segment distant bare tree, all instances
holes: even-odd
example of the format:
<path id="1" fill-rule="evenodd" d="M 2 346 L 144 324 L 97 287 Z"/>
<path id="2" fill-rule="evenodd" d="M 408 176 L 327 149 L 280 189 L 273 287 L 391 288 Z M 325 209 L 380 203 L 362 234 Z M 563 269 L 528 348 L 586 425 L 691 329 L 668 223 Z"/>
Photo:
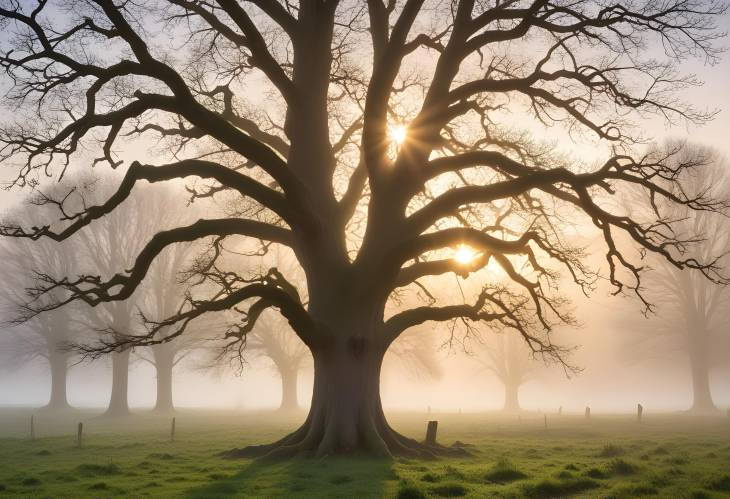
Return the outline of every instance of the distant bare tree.
<path id="1" fill-rule="evenodd" d="M 61 309 L 48 314 L 37 316 L 31 320 L 18 325 L 6 324 L 0 327 L 0 332 L 4 336 L 0 350 L 0 368 L 4 370 L 16 369 L 37 359 L 43 359 L 49 365 L 51 377 L 51 387 L 49 400 L 45 408 L 49 410 L 61 410 L 70 408 L 67 396 L 67 380 L 72 354 L 67 351 L 68 344 L 78 336 L 78 324 L 74 325 L 71 320 L 74 311 L 70 309 Z M 24 298 L 15 294 L 17 290 L 33 286 L 32 276 L 27 271 L 32 268 L 39 271 L 65 273 L 70 272 L 74 254 L 67 249 L 71 246 L 67 244 L 59 250 L 58 245 L 14 243 L 8 241 L 0 247 L 0 283 L 0 298 L 3 302 L 0 308 L 0 317 L 8 318 L 18 315 L 17 307 L 22 306 Z"/>
<path id="2" fill-rule="evenodd" d="M 290 327 L 280 316 L 267 313 L 259 321 L 256 328 L 250 334 L 247 343 L 247 348 L 253 353 L 270 359 L 281 381 L 281 399 L 279 410 L 283 412 L 291 412 L 299 409 L 299 404 L 297 392 L 299 373 L 304 366 L 311 363 L 311 356 L 306 346 L 291 332 Z"/>
<path id="3" fill-rule="evenodd" d="M 645 282 L 647 296 L 651 296 L 656 306 L 656 313 L 648 315 L 646 323 L 627 313 L 621 323 L 635 333 L 626 343 L 629 358 L 667 358 L 672 354 L 687 359 L 691 372 L 693 400 L 691 410 L 701 412 L 717 410 L 710 391 L 710 373 L 712 365 L 721 362 L 721 355 L 727 353 L 724 347 L 730 334 L 730 287 L 708 281 L 700 272 L 680 268 L 660 259 L 652 258 L 651 262 L 656 268 Z M 699 261 L 713 255 L 726 255 L 722 262 L 726 267 L 730 262 L 730 221 L 722 215 L 706 211 L 697 212 L 685 207 L 661 203 L 659 209 L 674 222 L 674 228 L 680 236 L 688 239 L 703 236 L 692 248 L 687 248 L 688 254 Z M 730 200 L 730 163 L 715 150 L 697 145 L 682 147 L 683 152 L 672 160 L 679 174 L 683 176 L 683 186 L 691 194 L 711 195 L 717 199 Z M 699 171 L 681 171 L 681 163 L 704 161 L 710 166 Z M 676 149 L 677 144 L 667 144 L 664 151 Z"/>
<path id="4" fill-rule="evenodd" d="M 536 367 L 532 358 L 532 353 L 512 331 L 505 331 L 477 346 L 478 350 L 475 354 L 475 359 L 485 368 L 493 373 L 505 388 L 503 410 L 510 413 L 522 411 L 519 399 L 519 389 L 530 377 Z"/>
<path id="5" fill-rule="evenodd" d="M 187 288 L 182 281 L 181 275 L 192 262 L 196 249 L 192 243 L 169 248 L 159 255 L 149 272 L 149 276 L 143 291 L 144 296 L 143 303 L 140 307 L 147 320 L 161 320 L 176 313 L 185 302 Z M 140 357 L 154 366 L 156 373 L 156 399 L 154 411 L 160 413 L 169 413 L 174 411 L 173 392 L 173 370 L 190 352 L 200 345 L 205 328 L 210 335 L 215 334 L 215 328 L 198 323 L 198 328 L 191 327 L 188 335 L 179 341 L 158 343 L 149 346 L 150 356 L 139 352 Z M 169 203 L 170 197 L 163 192 L 154 206 L 147 206 L 147 209 L 161 209 Z M 162 338 L 166 334 L 164 329 L 157 332 Z"/>

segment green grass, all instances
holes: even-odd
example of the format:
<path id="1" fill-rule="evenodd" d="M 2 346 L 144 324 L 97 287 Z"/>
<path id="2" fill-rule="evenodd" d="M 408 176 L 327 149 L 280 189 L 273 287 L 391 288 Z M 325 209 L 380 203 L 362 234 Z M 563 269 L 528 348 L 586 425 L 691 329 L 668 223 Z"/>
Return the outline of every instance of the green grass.
<path id="1" fill-rule="evenodd" d="M 709 419 L 678 415 L 655 415 L 638 425 L 631 416 L 594 416 L 588 421 L 578 416 L 552 417 L 550 428 L 545 430 L 541 414 L 524 414 L 519 418 L 492 414 L 394 414 L 389 417 L 394 427 L 407 435 L 423 438 L 427 418 L 439 420 L 439 441 L 448 444 L 457 440 L 474 445 L 471 458 L 374 460 L 362 456 L 265 462 L 225 459 L 218 454 L 234 447 L 271 441 L 294 429 L 303 415 L 287 418 L 266 414 L 182 410 L 177 416 L 177 441 L 169 442 L 169 418 L 158 418 L 142 413 L 121 421 L 97 419 L 90 412 L 71 412 L 60 418 L 36 413 L 36 441 L 27 438 L 30 411 L 18 409 L 0 409 L 0 497 L 98 498 L 115 497 L 178 497 L 190 499 L 241 497 L 284 497 L 288 498 L 333 497 L 382 497 L 408 499 L 449 497 L 542 498 L 565 497 L 606 498 L 662 497 L 708 499 L 730 497 L 730 421 L 726 418 Z M 75 431 L 77 421 L 84 421 L 85 436 L 81 447 L 76 446 Z"/>

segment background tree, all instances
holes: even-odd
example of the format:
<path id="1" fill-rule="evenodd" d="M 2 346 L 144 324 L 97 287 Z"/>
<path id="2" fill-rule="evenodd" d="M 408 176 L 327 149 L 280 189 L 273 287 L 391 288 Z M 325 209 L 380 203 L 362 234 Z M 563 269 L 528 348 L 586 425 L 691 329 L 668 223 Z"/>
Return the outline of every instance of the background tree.
<path id="1" fill-rule="evenodd" d="M 493 373 L 504 387 L 504 396 L 503 411 L 511 413 L 522 411 L 519 399 L 519 389 L 530 377 L 536 366 L 532 362 L 530 349 L 525 348 L 524 343 L 517 335 L 510 331 L 505 331 L 504 333 L 497 335 L 493 339 L 489 339 L 479 346 L 479 351 L 475 353 L 477 361 L 485 368 Z"/>
<path id="2" fill-rule="evenodd" d="M 620 322 L 630 335 L 624 339 L 629 359 L 640 360 L 649 356 L 656 358 L 684 357 L 689 363 L 693 398 L 691 410 L 697 412 L 717 412 L 710 390 L 710 374 L 712 366 L 720 364 L 727 353 L 726 347 L 728 332 L 727 324 L 730 319 L 730 290 L 686 269 L 679 269 L 653 257 L 652 262 L 657 268 L 646 281 L 647 295 L 652 297 L 657 310 L 642 320 L 626 310 Z M 716 213 L 692 210 L 676 205 L 661 205 L 667 217 L 675 221 L 674 227 L 681 235 L 705 234 L 689 252 L 698 260 L 706 259 L 711 255 L 723 255 L 725 260 L 730 252 L 730 225 L 726 218 Z M 679 171 L 681 164 L 700 160 L 709 166 L 701 171 L 685 171 L 683 184 L 688 191 L 694 193 L 710 193 L 714 198 L 730 200 L 730 165 L 718 152 L 695 144 L 683 147 L 682 153 L 671 160 Z M 678 146 L 670 143 L 663 148 L 664 154 L 671 154 Z"/>
<path id="3" fill-rule="evenodd" d="M 67 390 L 68 373 L 73 355 L 67 349 L 68 344 L 79 334 L 79 324 L 75 322 L 73 316 L 79 312 L 77 308 L 59 309 L 51 313 L 37 316 L 31 320 L 20 324 L 4 324 L 2 332 L 2 369 L 12 371 L 40 358 L 49 365 L 51 379 L 49 400 L 44 409 L 54 411 L 69 409 Z M 33 286 L 33 278 L 28 269 L 35 269 L 39 272 L 67 274 L 72 272 L 76 248 L 67 243 L 60 246 L 46 242 L 35 244 L 29 241 L 19 241 L 5 240 L 0 247 L 0 259 L 3 263 L 0 269 L 0 281 L 4 284 L 0 287 L 1 315 L 6 318 L 18 316 L 17 308 L 22 306 L 25 299 L 20 291 Z"/>
<path id="4" fill-rule="evenodd" d="M 178 245 L 161 253 L 151 268 L 144 291 L 143 317 L 161 320 L 175 314 L 185 301 L 185 287 L 180 284 L 181 275 L 191 263 L 196 250 L 194 244 Z M 170 413 L 174 411 L 173 392 L 173 370 L 187 355 L 200 345 L 203 334 L 203 325 L 199 323 L 197 328 L 190 328 L 189 334 L 179 341 L 153 344 L 149 348 L 150 355 L 138 353 L 141 358 L 154 366 L 156 374 L 156 399 L 154 411 L 160 413 Z M 151 206 L 146 204 L 145 213 L 165 210 L 171 198 L 163 192 Z M 162 330 L 157 333 L 159 337 L 164 337 L 165 332 Z M 210 330 L 210 324 L 205 328 Z"/>
<path id="5" fill-rule="evenodd" d="M 658 253 L 679 268 L 690 267 L 721 283 L 716 262 L 684 257 L 681 250 L 692 241 L 679 238 L 659 212 L 648 222 L 616 214 L 604 200 L 632 186 L 694 210 L 717 211 L 725 206 L 705 197 L 690 197 L 674 187 L 681 181 L 663 156 L 638 152 L 636 119 L 648 113 L 700 122 L 712 116 L 683 105 L 674 92 L 697 81 L 674 72 L 684 58 L 699 55 L 712 62 L 718 53 L 716 18 L 727 7 L 715 1 L 685 0 L 607 5 L 593 0 L 480 2 L 303 0 L 299 2 L 163 0 L 141 4 L 96 0 L 75 6 L 60 22 L 56 2 L 2 4 L 0 15 L 11 36 L 0 62 L 11 77 L 10 102 L 18 103 L 18 124 L 8 123 L 0 133 L 5 164 L 17 167 L 16 185 L 21 187 L 42 171 L 61 172 L 70 161 L 82 163 L 81 150 L 100 150 L 97 162 L 119 168 L 123 158 L 134 157 L 117 192 L 102 203 L 67 217 L 65 224 L 26 228 L 8 224 L 1 233 L 15 237 L 63 239 L 117 210 L 139 180 L 155 182 L 192 177 L 204 179 L 193 197 L 243 196 L 247 207 L 234 217 L 210 218 L 153 235 L 133 263 L 107 278 L 96 274 L 52 280 L 36 291 L 65 290 L 55 307 L 79 300 L 94 306 L 127 300 L 140 285 L 156 256 L 168 245 L 211 238 L 210 267 L 234 236 L 291 248 L 306 275 L 306 294 L 275 268 L 253 277 L 224 271 L 224 280 L 199 267 L 197 292 L 178 313 L 143 333 L 80 346 L 82 352 L 100 354 L 163 342 L 182 336 L 191 320 L 210 312 L 237 307 L 242 321 L 224 333 L 229 344 L 243 341 L 263 309 L 277 308 L 313 354 L 315 380 L 310 414 L 299 430 L 271 445 L 249 450 L 280 455 L 366 451 L 378 455 L 437 453 L 389 427 L 380 402 L 379 381 L 384 352 L 405 330 L 428 321 L 491 322 L 518 331 L 533 351 L 565 363 L 565 349 L 550 340 L 554 325 L 573 321 L 556 289 L 561 269 L 587 293 L 596 277 L 579 250 L 564 242 L 565 220 L 592 227 L 603 237 L 608 280 L 619 291 L 641 292 L 640 252 Z M 528 140 L 556 123 L 595 135 L 602 158 L 566 161 Z M 451 273 L 485 281 L 472 296 L 453 295 L 451 302 L 427 305 L 399 299 L 423 278 Z M 170 164 L 150 165 L 128 141 L 157 135 L 170 140 Z M 492 286 L 482 269 L 492 260 L 511 278 L 507 285 Z M 511 133 L 506 126 L 523 120 L 533 128 L 530 134 Z M 649 42 L 661 43 L 666 52 L 650 58 Z M 477 253 L 469 260 L 453 253 L 459 245 Z M 618 247 L 616 234 L 626 234 L 632 244 Z M 180 37 L 155 37 L 152 33 L 179 33 Z"/>

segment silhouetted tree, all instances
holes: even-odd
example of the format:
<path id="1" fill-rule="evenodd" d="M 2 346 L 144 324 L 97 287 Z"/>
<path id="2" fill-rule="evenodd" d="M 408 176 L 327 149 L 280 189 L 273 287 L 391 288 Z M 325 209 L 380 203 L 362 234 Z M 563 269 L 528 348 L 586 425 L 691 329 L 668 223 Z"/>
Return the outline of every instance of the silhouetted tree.
<path id="1" fill-rule="evenodd" d="M 561 268 L 586 292 L 596 276 L 580 251 L 563 241 L 565 220 L 593 225 L 604 241 L 610 284 L 641 296 L 641 271 L 634 248 L 659 254 L 677 266 L 695 268 L 721 283 L 715 262 L 683 257 L 684 242 L 659 213 L 650 221 L 617 215 L 604 200 L 632 185 L 693 210 L 715 211 L 725 207 L 709 198 L 686 196 L 659 179 L 678 185 L 674 169 L 658 154 L 641 155 L 633 146 L 638 116 L 653 112 L 674 120 L 704 121 L 712 116 L 681 104 L 674 91 L 697 82 L 674 72 L 680 60 L 697 54 L 712 61 L 718 54 L 715 18 L 726 9 L 720 2 L 695 0 L 605 4 L 598 0 L 480 2 L 303 0 L 299 2 L 163 0 L 141 3 L 98 0 L 77 4 L 60 20 L 55 1 L 21 5 L 6 1 L 0 12 L 6 28 L 14 32 L 0 61 L 12 78 L 10 95 L 25 123 L 2 127 L 4 163 L 18 166 L 15 185 L 22 186 L 41 169 L 56 171 L 104 132 L 97 161 L 119 168 L 123 158 L 134 158 L 117 192 L 105 202 L 68 217 L 64 226 L 3 227 L 3 235 L 62 240 L 116 210 L 139 181 L 159 182 L 195 176 L 205 181 L 193 188 L 193 198 L 241 195 L 247 206 L 234 217 L 210 218 L 154 235 L 135 261 L 107 278 L 93 274 L 47 282 L 47 288 L 69 293 L 56 306 L 80 300 L 94 306 L 125 301 L 139 287 L 157 254 L 169 245 L 211 237 L 210 268 L 233 238 L 291 247 L 306 276 L 306 301 L 276 268 L 256 276 L 227 272 L 222 280 L 198 266 L 198 291 L 179 312 L 142 334 L 119 336 L 117 342 L 79 345 L 90 356 L 169 341 L 184 334 L 189 321 L 206 313 L 238 307 L 242 323 L 226 331 L 227 340 L 242 342 L 263 309 L 277 308 L 313 354 L 315 379 L 310 412 L 302 427 L 275 444 L 244 450 L 285 455 L 311 452 L 318 456 L 360 450 L 376 454 L 428 454 L 446 449 L 423 445 L 390 429 L 381 407 L 378 381 L 385 352 L 405 330 L 428 321 L 493 322 L 518 331 L 533 351 L 565 363 L 564 349 L 550 341 L 553 325 L 573 322 L 555 288 Z M 563 121 L 571 132 L 587 131 L 612 148 L 599 163 L 561 159 L 528 139 Z M 401 299 L 398 295 L 419 287 L 419 279 L 450 273 L 486 280 L 473 296 L 452 295 L 452 302 L 429 305 Z M 145 164 L 144 154 L 124 141 L 156 135 L 170 140 L 170 164 Z M 491 286 L 481 269 L 492 260 L 512 279 L 507 285 Z M 520 118 L 534 127 L 530 134 L 511 133 L 505 123 L 520 124 Z M 662 43 L 664 55 L 646 49 L 651 40 Z M 632 244 L 618 247 L 617 235 L 626 233 Z"/>

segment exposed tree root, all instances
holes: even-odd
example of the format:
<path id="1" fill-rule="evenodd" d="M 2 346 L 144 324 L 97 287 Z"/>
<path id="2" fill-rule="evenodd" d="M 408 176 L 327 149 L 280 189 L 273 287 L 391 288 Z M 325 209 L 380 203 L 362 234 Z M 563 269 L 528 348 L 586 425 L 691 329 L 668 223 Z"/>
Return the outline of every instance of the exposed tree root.
<path id="1" fill-rule="evenodd" d="M 270 444 L 249 446 L 242 448 L 237 448 L 222 452 L 220 456 L 231 459 L 244 458 L 254 458 L 279 460 L 294 457 L 324 457 L 330 455 L 365 454 L 381 457 L 390 457 L 399 456 L 423 459 L 435 459 L 439 457 L 467 457 L 472 455 L 465 444 L 458 442 L 451 446 L 429 445 L 404 436 L 394 430 L 387 425 L 370 434 L 361 432 L 356 446 L 344 447 L 335 444 L 338 440 L 336 425 L 325 428 L 322 424 L 314 425 L 309 420 L 297 430 L 276 442 Z"/>

